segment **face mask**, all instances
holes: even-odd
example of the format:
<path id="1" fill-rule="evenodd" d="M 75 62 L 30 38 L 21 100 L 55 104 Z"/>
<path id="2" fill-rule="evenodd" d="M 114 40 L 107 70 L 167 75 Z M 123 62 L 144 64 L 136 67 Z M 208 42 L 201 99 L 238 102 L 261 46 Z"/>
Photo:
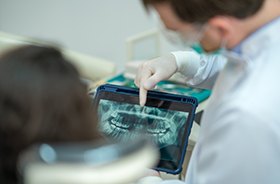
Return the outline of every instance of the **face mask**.
<path id="1" fill-rule="evenodd" d="M 226 41 L 222 41 L 221 46 L 220 48 L 215 51 L 213 51 L 210 53 L 205 52 L 201 45 L 200 46 L 200 42 L 205 32 L 209 27 L 208 23 L 204 24 L 191 24 L 188 28 L 186 24 L 183 30 L 177 31 L 167 29 L 160 19 L 156 11 L 152 11 L 152 19 L 159 25 L 159 29 L 168 41 L 179 48 L 184 49 L 190 49 L 190 48 L 201 54 L 209 55 L 213 55 L 221 54 L 226 50 L 225 47 Z"/>
<path id="2" fill-rule="evenodd" d="M 160 24 L 160 30 L 169 42 L 179 47 L 188 48 L 193 47 L 199 45 L 199 41 L 200 41 L 203 35 L 204 31 L 204 26 L 199 25 L 194 27 L 193 30 L 189 30 L 183 33 L 179 32 L 180 31 L 175 31 L 167 29 L 164 25 Z"/>
<path id="3" fill-rule="evenodd" d="M 200 26 L 197 25 L 193 27 L 189 27 L 191 28 L 187 30 L 185 30 L 186 34 L 183 34 L 180 32 L 167 29 L 159 17 L 158 13 L 153 9 L 151 9 L 151 17 L 154 22 L 158 25 L 160 31 L 169 42 L 176 46 L 180 48 L 184 48 L 184 49 L 192 47 L 194 45 L 198 45 L 200 40 L 202 36 L 203 31 L 200 31 L 203 26 L 200 25 Z"/>

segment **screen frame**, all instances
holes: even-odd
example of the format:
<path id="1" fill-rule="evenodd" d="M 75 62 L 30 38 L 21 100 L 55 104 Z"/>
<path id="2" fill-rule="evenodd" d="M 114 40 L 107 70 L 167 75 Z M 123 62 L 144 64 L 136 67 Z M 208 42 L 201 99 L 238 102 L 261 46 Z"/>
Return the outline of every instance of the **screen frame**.
<path id="1" fill-rule="evenodd" d="M 174 169 L 163 167 L 169 164 L 174 164 L 174 162 L 160 159 L 157 166 L 153 169 L 171 174 L 178 174 L 182 171 L 182 167 L 188 143 L 188 141 L 194 119 L 196 107 L 198 106 L 198 102 L 196 98 L 182 95 L 172 94 L 156 91 L 148 91 L 147 95 L 147 99 L 146 106 L 161 108 L 169 110 L 174 110 L 181 111 L 189 113 L 186 124 L 185 131 L 183 132 L 183 136 L 182 145 L 179 150 L 179 154 L 177 158 L 179 161 L 177 167 Z M 101 99 L 127 103 L 139 105 L 139 90 L 135 88 L 132 88 L 121 86 L 109 84 L 105 84 L 98 87 L 96 92 L 94 96 L 94 107 L 97 111 L 99 102 Z M 162 103 L 156 103 L 160 101 Z M 156 106 L 153 104 L 159 104 Z"/>

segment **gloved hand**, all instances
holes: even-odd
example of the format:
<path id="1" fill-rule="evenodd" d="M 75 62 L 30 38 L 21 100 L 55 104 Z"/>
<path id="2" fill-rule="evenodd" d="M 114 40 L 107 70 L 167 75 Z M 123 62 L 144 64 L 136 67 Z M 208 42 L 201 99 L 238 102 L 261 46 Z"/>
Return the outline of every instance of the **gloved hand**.
<path id="1" fill-rule="evenodd" d="M 140 65 L 134 82 L 135 82 L 136 86 L 139 87 L 140 91 L 140 105 L 143 106 L 145 105 L 147 96 L 147 91 L 153 89 L 156 85 L 159 82 L 166 79 L 170 78 L 173 74 L 177 72 L 178 68 L 175 57 L 174 55 L 170 53 L 170 54 L 151 60 L 145 62 Z"/>

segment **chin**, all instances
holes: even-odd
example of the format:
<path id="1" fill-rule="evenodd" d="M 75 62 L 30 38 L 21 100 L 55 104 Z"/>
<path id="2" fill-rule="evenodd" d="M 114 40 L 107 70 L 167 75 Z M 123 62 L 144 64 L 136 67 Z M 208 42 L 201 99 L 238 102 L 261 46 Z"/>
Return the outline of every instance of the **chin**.
<path id="1" fill-rule="evenodd" d="M 214 52 L 220 49 L 222 44 L 220 43 L 222 43 L 221 39 L 214 39 L 214 37 L 211 37 L 211 39 L 208 38 L 207 40 L 205 36 L 204 39 L 202 39 L 200 43 L 201 45 L 201 46 L 205 52 L 209 53 Z"/>
<path id="2" fill-rule="evenodd" d="M 220 44 L 219 46 L 211 45 L 210 44 L 206 45 L 205 44 L 203 45 L 202 43 L 201 45 L 203 49 L 206 53 L 211 53 L 216 51 L 220 49 Z"/>

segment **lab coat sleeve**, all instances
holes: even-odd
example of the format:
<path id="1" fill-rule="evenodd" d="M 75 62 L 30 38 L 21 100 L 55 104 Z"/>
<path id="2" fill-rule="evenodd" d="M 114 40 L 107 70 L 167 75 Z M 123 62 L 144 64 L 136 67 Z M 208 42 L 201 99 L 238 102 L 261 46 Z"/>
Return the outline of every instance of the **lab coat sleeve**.
<path id="1" fill-rule="evenodd" d="M 176 59 L 176 61 L 178 68 L 178 72 L 185 76 L 187 85 L 200 88 L 207 89 L 212 89 L 218 74 L 220 70 L 222 70 L 225 65 L 226 61 L 225 57 L 221 55 L 209 55 L 199 54 L 194 51 L 178 51 L 176 52 L 172 52 Z"/>
<path id="2" fill-rule="evenodd" d="M 216 117 L 215 117 L 212 125 L 207 127 L 207 133 L 202 136 L 197 154 L 197 157 L 194 169 L 193 181 L 188 184 L 204 184 L 261 184 L 268 183 L 272 184 L 280 182 L 274 179 L 279 177 L 279 145 L 275 139 L 279 133 L 275 131 L 273 123 L 267 122 L 265 116 L 262 114 L 254 114 L 248 110 L 236 107 L 234 108 L 228 108 L 223 111 Z"/>
<path id="3" fill-rule="evenodd" d="M 213 118 L 212 125 L 207 127 L 207 132 L 201 136 L 198 145 L 197 143 L 198 148 L 196 157 L 189 172 L 192 172 L 191 180 L 186 177 L 186 182 L 170 180 L 161 181 L 153 184 L 237 184 L 265 184 L 263 183 L 275 184 L 279 183 L 278 178 L 280 168 L 279 163 L 279 145 L 273 133 L 278 134 L 279 132 L 273 131 L 275 128 L 273 123 L 266 122 L 266 118 L 261 114 L 254 114 L 249 110 L 243 109 L 237 106 L 233 107 L 228 107 L 219 111 L 219 113 Z"/>

